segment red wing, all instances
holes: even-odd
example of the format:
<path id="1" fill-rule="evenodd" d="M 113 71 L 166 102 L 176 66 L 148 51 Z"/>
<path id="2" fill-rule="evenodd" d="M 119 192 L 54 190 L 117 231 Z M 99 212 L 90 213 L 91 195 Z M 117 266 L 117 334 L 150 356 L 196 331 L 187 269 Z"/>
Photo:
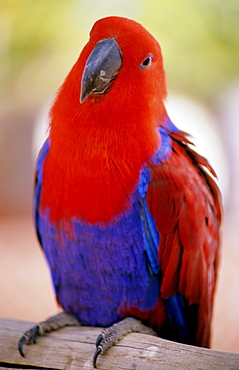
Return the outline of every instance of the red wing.
<path id="1" fill-rule="evenodd" d="M 216 184 L 205 168 L 212 172 L 211 168 L 206 160 L 193 151 L 187 144 L 187 140 L 183 133 L 172 134 L 172 156 L 163 163 L 156 165 L 151 164 L 152 172 L 152 180 L 149 184 L 147 194 L 148 207 L 155 221 L 160 237 L 159 258 L 162 274 L 161 297 L 165 299 L 179 291 L 186 299 L 189 305 L 199 304 L 196 345 L 209 346 L 211 313 L 217 273 L 219 240 L 219 228 L 221 216 L 220 193 Z"/>

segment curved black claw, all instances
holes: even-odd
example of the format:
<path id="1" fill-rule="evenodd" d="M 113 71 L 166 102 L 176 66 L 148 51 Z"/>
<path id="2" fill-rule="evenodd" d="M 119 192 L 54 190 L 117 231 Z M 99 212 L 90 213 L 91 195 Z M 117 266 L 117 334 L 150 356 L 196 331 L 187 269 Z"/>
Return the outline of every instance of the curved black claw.
<path id="1" fill-rule="evenodd" d="M 95 342 L 96 347 L 98 347 L 103 339 L 104 339 L 104 334 L 102 333 L 100 333 L 96 340 L 96 344 Z"/>
<path id="2" fill-rule="evenodd" d="M 97 368 L 96 362 L 99 355 L 102 351 L 102 347 L 101 346 L 97 346 L 97 348 L 94 354 L 93 359 L 93 364 L 94 368 Z M 97 340 L 99 338 L 98 336 Z"/>
<path id="3" fill-rule="evenodd" d="M 23 351 L 23 346 L 26 341 L 27 340 L 25 335 L 21 337 L 18 343 L 18 350 L 21 356 L 24 357 L 25 357 L 25 355 Z"/>
<path id="4" fill-rule="evenodd" d="M 25 343 L 26 344 L 29 345 L 33 343 L 36 343 L 36 338 L 39 336 L 43 336 L 47 333 L 54 331 L 67 326 L 80 326 L 81 324 L 75 316 L 66 312 L 62 312 L 52 317 L 51 317 L 45 321 L 41 322 L 24 333 L 24 334 L 20 339 L 18 345 L 18 349 L 21 356 L 24 357 L 23 347 Z"/>
<path id="5" fill-rule="evenodd" d="M 28 345 L 33 343 L 34 344 L 36 343 L 36 339 L 38 335 L 39 327 L 39 325 L 37 325 L 32 328 L 24 333 L 24 334 L 20 339 L 18 343 L 18 350 L 21 356 L 24 357 L 25 357 L 23 350 L 24 343 Z"/>
<path id="6" fill-rule="evenodd" d="M 156 332 L 151 328 L 144 325 L 138 320 L 132 317 L 127 317 L 121 321 L 112 325 L 111 327 L 105 328 L 97 338 L 96 341 L 96 350 L 93 357 L 93 365 L 96 369 L 96 363 L 97 359 L 100 354 L 105 354 L 111 347 L 117 343 L 127 334 L 131 332 L 137 332 L 145 334 L 155 335 L 157 336 Z"/>

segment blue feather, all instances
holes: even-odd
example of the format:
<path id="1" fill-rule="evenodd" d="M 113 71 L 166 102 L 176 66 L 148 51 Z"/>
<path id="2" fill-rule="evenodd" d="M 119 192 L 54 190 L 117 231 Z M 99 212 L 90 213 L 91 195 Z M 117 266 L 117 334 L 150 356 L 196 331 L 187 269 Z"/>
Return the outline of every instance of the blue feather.
<path id="1" fill-rule="evenodd" d="M 43 170 L 43 165 L 50 148 L 50 139 L 46 140 L 39 154 L 36 167 L 35 191 L 34 198 L 34 213 L 35 225 L 38 238 L 40 242 L 41 245 L 42 243 L 41 234 L 39 228 L 39 211 L 38 209 L 40 198 L 42 184 Z"/>
<path id="2" fill-rule="evenodd" d="M 178 293 L 173 296 L 169 297 L 169 298 L 164 300 L 167 310 L 167 315 L 172 326 L 173 324 L 173 320 L 175 320 L 176 324 L 180 337 L 181 342 L 186 344 L 191 342 L 190 341 L 189 333 L 183 310 L 185 307 L 185 300 L 183 296 L 179 293 Z"/>

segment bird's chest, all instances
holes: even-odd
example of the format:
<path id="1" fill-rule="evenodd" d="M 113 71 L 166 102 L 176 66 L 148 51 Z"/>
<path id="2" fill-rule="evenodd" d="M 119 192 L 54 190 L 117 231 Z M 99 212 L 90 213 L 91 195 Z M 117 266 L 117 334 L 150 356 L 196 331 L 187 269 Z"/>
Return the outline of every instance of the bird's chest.
<path id="1" fill-rule="evenodd" d="M 117 150 L 111 145 L 103 145 L 102 140 L 98 139 L 96 143 L 91 142 L 73 146 L 69 148 L 68 144 L 59 148 L 54 148 L 55 142 L 54 142 L 44 162 L 40 207 L 40 212 L 44 213 L 48 208 L 51 221 L 60 221 L 63 219 L 69 220 L 73 218 L 80 218 L 86 220 L 89 224 L 106 223 L 116 219 L 118 214 L 131 209 L 131 198 L 139 181 L 140 171 L 144 161 L 140 156 L 134 153 L 134 156 L 127 152 L 124 145 L 116 145 Z"/>

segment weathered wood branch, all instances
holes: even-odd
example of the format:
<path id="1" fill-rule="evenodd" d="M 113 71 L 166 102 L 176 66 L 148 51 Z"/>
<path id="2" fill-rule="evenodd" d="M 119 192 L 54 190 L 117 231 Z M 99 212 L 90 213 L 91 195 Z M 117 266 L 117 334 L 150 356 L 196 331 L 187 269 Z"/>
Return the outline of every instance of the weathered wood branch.
<path id="1" fill-rule="evenodd" d="M 0 319 L 0 369 L 8 368 L 29 369 L 63 369 L 68 370 L 89 369 L 93 370 L 92 361 L 92 357 L 95 350 L 95 340 L 101 329 L 97 328 L 83 327 L 68 327 L 52 333 L 44 337 L 39 338 L 36 345 L 24 346 L 26 358 L 22 358 L 19 354 L 17 348 L 18 341 L 24 331 L 30 328 L 35 323 L 22 321 L 4 319 Z M 239 354 L 223 352 L 199 348 L 180 344 L 164 340 L 160 338 L 142 334 L 132 333 L 123 338 L 121 342 L 109 350 L 107 354 L 98 358 L 98 369 L 118 370 L 129 369 L 145 370 L 168 369 L 208 369 L 212 370 L 225 369 L 239 369 Z"/>

